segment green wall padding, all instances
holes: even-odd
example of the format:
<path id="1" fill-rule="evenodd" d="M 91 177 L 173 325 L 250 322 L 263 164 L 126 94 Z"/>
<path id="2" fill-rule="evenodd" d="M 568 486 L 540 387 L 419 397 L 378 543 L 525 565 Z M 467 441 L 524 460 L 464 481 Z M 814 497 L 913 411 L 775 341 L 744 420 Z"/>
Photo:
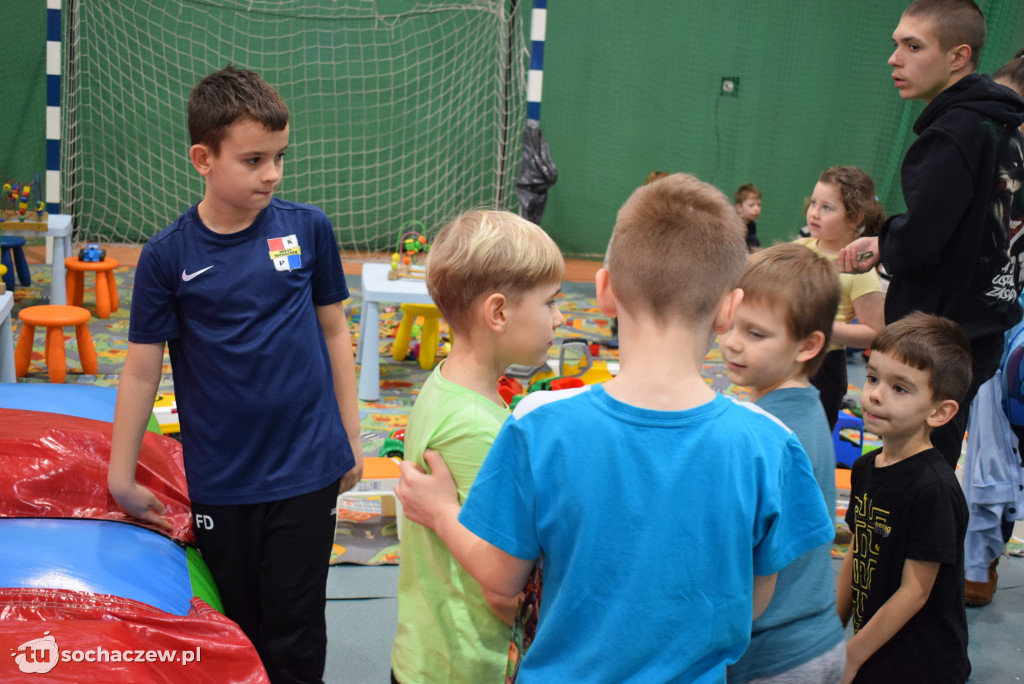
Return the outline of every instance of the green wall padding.
<path id="1" fill-rule="evenodd" d="M 881 201 L 889 213 L 904 209 L 899 184 L 900 161 L 914 137 L 911 128 L 923 105 L 902 102 L 891 82 L 891 37 L 906 3 L 890 0 L 847 2 L 792 0 L 763 2 L 651 0 L 641 3 L 552 1 L 548 7 L 541 125 L 559 172 L 542 223 L 567 255 L 603 254 L 619 206 L 652 170 L 691 172 L 720 188 L 731 198 L 737 186 L 753 181 L 764 193 L 763 211 L 757 227 L 763 244 L 791 238 L 804 223 L 803 202 L 823 169 L 834 164 L 858 165 L 875 179 Z M 1007 61 L 1024 41 L 1024 5 L 1018 0 L 983 0 L 979 4 L 987 18 L 989 35 L 979 70 L 990 73 Z M 721 77 L 740 77 L 738 96 L 720 96 Z"/>
<path id="2" fill-rule="evenodd" d="M 0 63 L 3 67 L 3 74 L 0 78 L 0 185 L 8 181 L 31 182 L 36 174 L 45 175 L 46 165 L 45 117 L 46 95 L 46 76 L 45 53 L 47 3 L 40 1 L 24 2 L 4 2 L 0 8 L 0 22 L 4 28 L 3 37 L 0 41 Z"/>

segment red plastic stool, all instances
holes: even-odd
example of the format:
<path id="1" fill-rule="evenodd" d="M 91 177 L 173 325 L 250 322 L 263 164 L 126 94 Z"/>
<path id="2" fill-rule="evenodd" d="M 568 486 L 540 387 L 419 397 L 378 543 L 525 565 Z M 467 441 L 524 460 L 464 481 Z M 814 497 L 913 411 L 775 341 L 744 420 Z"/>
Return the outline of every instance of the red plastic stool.
<path id="1" fill-rule="evenodd" d="M 91 316 L 89 311 L 80 307 L 61 305 L 40 305 L 25 308 L 19 312 L 18 318 L 23 323 L 15 353 L 15 373 L 17 377 L 25 377 L 30 363 L 36 326 L 46 327 L 45 356 L 50 383 L 64 383 L 66 375 L 66 362 L 63 326 L 75 326 L 78 348 L 83 372 L 94 375 L 98 373 L 98 360 L 88 326 Z"/>
<path id="2" fill-rule="evenodd" d="M 69 273 L 66 283 L 67 304 L 81 307 L 83 302 L 84 288 L 84 272 L 95 272 L 96 288 L 96 306 L 98 318 L 107 319 L 111 313 L 119 310 L 119 299 L 113 270 L 119 267 L 118 260 L 108 257 L 98 262 L 91 262 L 81 261 L 75 257 L 67 257 L 64 262 Z"/>

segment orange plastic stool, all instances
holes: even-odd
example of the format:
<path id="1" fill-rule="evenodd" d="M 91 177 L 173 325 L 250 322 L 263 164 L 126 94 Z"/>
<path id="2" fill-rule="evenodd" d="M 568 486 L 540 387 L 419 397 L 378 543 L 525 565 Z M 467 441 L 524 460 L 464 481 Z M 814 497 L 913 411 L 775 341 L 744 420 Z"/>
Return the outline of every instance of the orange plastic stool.
<path id="1" fill-rule="evenodd" d="M 118 260 L 108 257 L 98 262 L 90 262 L 82 261 L 75 257 L 67 257 L 64 264 L 69 272 L 66 282 L 66 294 L 68 304 L 81 307 L 83 302 L 84 288 L 84 272 L 95 272 L 96 286 L 96 306 L 98 318 L 109 319 L 111 312 L 119 311 L 119 299 L 113 270 L 119 267 Z"/>
<path id="2" fill-rule="evenodd" d="M 63 326 L 75 326 L 77 341 L 83 372 L 94 375 L 98 373 L 98 359 L 88 327 L 91 315 L 88 310 L 80 307 L 61 305 L 40 305 L 25 308 L 19 312 L 18 317 L 23 324 L 15 352 L 15 373 L 18 378 L 26 376 L 29 365 L 34 341 L 35 328 L 40 325 L 46 328 L 45 356 L 50 383 L 64 383 L 66 375 L 66 362 Z"/>

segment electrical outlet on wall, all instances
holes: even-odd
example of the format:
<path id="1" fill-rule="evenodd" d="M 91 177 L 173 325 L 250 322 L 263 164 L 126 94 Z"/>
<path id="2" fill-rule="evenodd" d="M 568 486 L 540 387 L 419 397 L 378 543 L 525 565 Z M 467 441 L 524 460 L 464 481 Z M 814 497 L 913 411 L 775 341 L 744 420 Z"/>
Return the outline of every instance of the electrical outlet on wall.
<path id="1" fill-rule="evenodd" d="M 728 96 L 738 96 L 740 77 L 721 77 L 721 87 L 720 94 Z"/>

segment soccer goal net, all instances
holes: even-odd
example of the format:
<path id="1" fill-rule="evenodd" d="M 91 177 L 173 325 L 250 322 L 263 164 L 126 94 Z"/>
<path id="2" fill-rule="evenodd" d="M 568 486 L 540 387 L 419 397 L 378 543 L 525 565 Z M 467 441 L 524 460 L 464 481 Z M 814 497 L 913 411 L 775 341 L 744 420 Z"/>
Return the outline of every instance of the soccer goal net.
<path id="1" fill-rule="evenodd" d="M 181 0 L 70 0 L 65 36 L 64 139 L 62 154 L 62 211 L 74 215 L 78 240 L 141 244 L 201 197 L 204 186 L 189 162 L 186 104 L 190 90 L 203 76 L 230 63 L 257 71 L 282 94 L 292 114 L 290 144 L 279 198 L 320 206 L 332 220 L 342 248 L 365 255 L 394 249 L 402 224 L 415 219 L 432 231 L 457 212 L 478 206 L 515 208 L 514 182 L 525 115 L 525 80 L 528 58 L 524 12 L 515 0 Z"/>

